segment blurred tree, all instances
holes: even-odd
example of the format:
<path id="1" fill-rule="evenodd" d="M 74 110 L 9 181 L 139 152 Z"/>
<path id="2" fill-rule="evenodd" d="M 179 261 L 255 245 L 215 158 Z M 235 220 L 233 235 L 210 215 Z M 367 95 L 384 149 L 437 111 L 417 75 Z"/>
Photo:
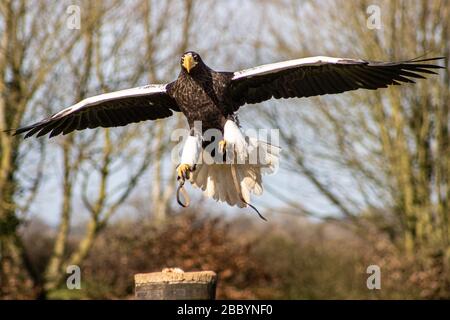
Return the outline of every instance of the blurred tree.
<path id="1" fill-rule="evenodd" d="M 292 128 L 281 132 L 282 138 L 288 147 L 286 168 L 292 172 L 299 172 L 343 216 L 366 228 L 368 221 L 386 232 L 410 254 L 425 247 L 440 252 L 450 261 L 449 231 L 450 165 L 449 99 L 450 95 L 449 68 L 450 51 L 449 32 L 450 3 L 446 1 L 377 1 L 381 15 L 381 29 L 369 29 L 367 23 L 369 16 L 367 9 L 374 1 L 328 1 L 312 2 L 280 1 L 272 6 L 286 19 L 286 29 L 273 27 L 270 42 L 275 53 L 285 58 L 314 54 L 357 57 L 375 60 L 393 60 L 410 59 L 427 53 L 431 56 L 445 56 L 445 70 L 425 81 L 417 81 L 416 85 L 397 87 L 372 92 L 360 91 L 337 96 L 314 98 L 311 103 L 302 100 L 300 107 L 287 106 L 280 111 L 281 106 L 267 110 L 267 118 L 273 127 Z M 298 126 L 304 127 L 302 136 L 298 135 Z M 362 213 L 367 222 L 355 218 Z M 317 209 L 307 208 L 309 212 L 317 214 Z M 319 27 L 317 33 L 310 31 Z"/>
<path id="2" fill-rule="evenodd" d="M 62 282 L 67 265 L 80 265 L 87 256 L 97 236 L 118 209 L 126 200 L 137 185 L 140 178 L 151 165 L 154 177 L 151 192 L 160 192 L 166 184 L 167 190 L 153 199 L 152 211 L 158 221 L 163 220 L 173 188 L 173 183 L 163 183 L 161 163 L 172 145 L 166 141 L 167 124 L 157 122 L 149 125 L 152 144 L 142 140 L 136 144 L 143 129 L 129 127 L 122 129 L 115 136 L 109 131 L 80 134 L 75 139 L 73 134 L 62 142 L 63 156 L 63 201 L 61 211 L 61 220 L 53 254 L 50 259 L 46 274 L 45 291 L 55 290 Z M 135 2 L 130 10 L 122 2 L 112 1 L 107 8 L 104 3 L 85 3 L 89 16 L 85 18 L 96 22 L 92 29 L 85 30 L 83 50 L 69 64 L 77 67 L 73 69 L 79 93 L 75 95 L 75 102 L 83 99 L 89 89 L 89 78 L 96 78 L 103 91 L 111 91 L 119 88 L 106 84 L 107 76 L 104 71 L 111 64 L 118 68 L 121 60 L 120 50 L 130 44 L 125 39 L 130 33 L 132 25 L 125 20 L 120 36 L 115 38 L 113 44 L 105 45 L 104 40 L 106 33 L 102 30 L 113 27 L 107 22 L 116 15 L 121 16 L 128 10 L 141 12 L 137 22 L 142 29 L 144 49 L 141 57 L 137 58 L 141 63 L 127 69 L 129 80 L 119 84 L 129 87 L 136 86 L 140 78 L 147 78 L 147 83 L 166 83 L 168 75 L 172 74 L 175 64 L 160 76 L 156 70 L 158 55 L 164 48 L 158 41 L 169 26 L 168 21 L 170 11 L 183 5 L 168 1 L 160 8 L 152 1 Z M 77 196 L 73 191 L 77 181 L 76 176 L 80 175 L 82 201 L 90 215 L 85 235 L 80 241 L 78 247 L 67 257 L 65 249 L 68 235 L 72 208 L 71 204 Z M 188 31 L 193 1 L 185 1 L 187 9 L 181 16 L 186 22 L 182 24 L 180 43 L 181 50 L 185 51 L 189 42 Z M 127 178 L 122 178 L 119 185 L 113 184 L 114 176 L 123 175 L 126 169 Z M 159 19 L 155 22 L 152 16 L 152 10 L 159 10 Z M 178 53 L 178 46 L 175 41 L 171 46 L 176 50 L 171 56 Z M 105 13 L 117 6 L 110 17 Z M 83 70 L 79 71 L 79 66 L 84 66 Z M 143 159 L 137 162 L 135 158 Z"/>
<path id="3" fill-rule="evenodd" d="M 257 298 L 269 294 L 269 290 L 264 288 L 271 284 L 270 264 L 261 265 L 252 253 L 256 243 L 255 239 L 262 238 L 256 232 L 244 238 L 237 237 L 233 226 L 235 221 L 228 222 L 219 216 L 213 216 L 198 212 L 205 212 L 204 208 L 198 207 L 179 215 L 173 212 L 168 213 L 171 219 L 162 225 L 154 222 L 124 221 L 114 224 L 114 228 L 108 228 L 96 244 L 85 265 L 86 284 L 87 288 L 85 292 L 90 298 L 98 298 L 106 296 L 110 298 L 132 297 L 134 290 L 131 274 L 161 270 L 166 267 L 179 267 L 185 271 L 204 270 L 214 270 L 219 276 L 218 298 L 239 299 Z M 249 225 L 248 221 L 240 221 L 240 225 Z"/>
<path id="4" fill-rule="evenodd" d="M 68 264 L 82 264 L 87 258 L 92 270 L 99 268 L 104 261 L 117 265 L 110 250 L 119 250 L 124 256 L 134 246 L 139 266 L 132 265 L 127 271 L 160 267 L 170 262 L 186 268 L 215 268 L 233 284 L 227 297 L 261 297 L 253 291 L 243 294 L 245 287 L 262 280 L 246 272 L 241 278 L 237 271 L 244 266 L 249 270 L 258 269 L 248 257 L 252 254 L 216 224 L 189 218 L 172 223 L 166 219 L 173 190 L 173 163 L 166 164 L 171 145 L 168 132 L 183 123 L 181 118 L 111 130 L 86 131 L 54 140 L 49 145 L 43 141 L 23 141 L 2 132 L 71 104 L 87 96 L 150 82 L 167 82 L 176 76 L 179 54 L 189 48 L 205 51 L 204 58 L 216 62 L 225 59 L 226 70 L 237 67 L 237 60 L 249 66 L 262 62 L 319 54 L 387 59 L 412 58 L 428 51 L 449 58 L 449 3 L 445 1 L 380 1 L 382 26 L 380 30 L 367 28 L 367 6 L 374 4 L 369 1 L 349 2 L 280 0 L 276 2 L 243 3 L 230 1 L 225 5 L 195 1 L 107 0 L 100 2 L 80 1 L 81 29 L 67 29 L 67 2 L 34 2 L 23 0 L 3 0 L 0 4 L 0 297 L 44 296 L 60 286 Z M 270 110 L 252 109 L 274 127 L 283 127 L 282 138 L 287 145 L 284 164 L 292 172 L 300 172 L 341 215 L 345 226 L 363 226 L 357 231 L 364 234 L 374 226 L 386 233 L 395 244 L 411 253 L 422 249 L 431 251 L 432 260 L 425 261 L 406 281 L 418 282 L 424 277 L 423 268 L 437 271 L 425 277 L 442 286 L 448 281 L 449 233 L 450 160 L 449 155 L 449 71 L 413 86 L 374 92 L 357 92 L 335 97 L 318 98 L 297 108 L 292 105 L 271 106 Z M 324 250 L 324 254 L 309 246 L 297 248 L 297 238 L 286 240 L 265 241 L 259 249 L 265 258 L 278 254 L 279 288 L 293 293 L 284 297 L 321 297 L 321 291 L 330 289 L 336 297 L 350 296 L 332 286 L 312 288 L 319 280 L 345 271 L 317 269 L 315 265 L 352 265 L 354 256 L 339 264 L 339 254 L 333 255 L 336 245 Z M 153 231 L 158 238 L 152 245 L 152 254 L 158 257 L 160 243 L 169 239 L 166 255 L 152 265 L 147 255 L 139 255 L 146 247 L 133 238 L 128 245 L 129 229 L 116 237 L 110 229 L 100 242 L 105 251 L 95 251 L 101 262 L 88 255 L 100 234 L 137 187 L 147 194 L 139 211 L 151 212 L 160 226 Z M 33 241 L 25 248 L 19 229 L 29 214 L 41 185 L 51 175 L 43 175 L 43 166 L 49 162 L 60 176 L 59 221 L 55 238 L 48 229 L 39 245 L 49 252 L 37 253 Z M 70 228 L 74 214 L 88 212 L 86 229 L 74 238 Z M 305 214 L 319 216 L 319 211 L 308 203 L 299 203 L 297 199 L 285 203 Z M 109 274 L 105 282 L 120 276 L 120 286 L 124 285 L 124 270 L 116 270 L 119 274 Z M 382 257 L 382 261 L 399 261 L 394 249 L 393 253 Z M 436 297 L 434 288 L 423 288 L 425 297 Z M 314 263 L 294 258 L 303 255 L 314 258 Z M 355 270 L 341 278 L 348 279 L 351 287 Z M 199 242 L 215 231 L 204 247 Z M 176 247 L 195 238 L 179 252 Z M 232 241 L 228 248 L 218 236 Z M 150 181 L 145 187 L 139 184 L 139 178 Z M 391 270 L 401 270 L 402 264 L 390 266 Z M 312 290 L 297 290 L 306 283 Z M 207 260 L 212 248 L 216 248 L 213 258 Z M 193 255 L 201 247 L 202 257 Z M 336 282 L 337 286 L 348 287 L 344 282 Z M 339 215 L 328 217 L 337 220 Z"/>
<path id="5" fill-rule="evenodd" d="M 32 287 L 37 295 L 44 296 L 59 285 L 64 278 L 66 265 L 82 263 L 100 232 L 138 184 L 139 180 L 155 160 L 156 182 L 154 196 L 163 194 L 162 201 L 155 201 L 153 207 L 163 216 L 174 188 L 161 177 L 162 168 L 158 165 L 169 151 L 170 143 L 161 139 L 167 129 L 161 124 L 120 128 L 113 133 L 108 130 L 79 133 L 56 139 L 47 151 L 43 153 L 44 142 L 27 141 L 27 147 L 19 148 L 23 145 L 21 137 L 11 136 L 2 130 L 20 127 L 25 117 L 41 118 L 43 109 L 45 114 L 58 110 L 48 107 L 72 104 L 90 95 L 138 85 L 144 79 L 152 83 L 165 82 L 173 78 L 180 51 L 186 50 L 189 42 L 189 30 L 194 0 L 161 2 L 147 0 L 128 2 L 117 0 L 97 2 L 83 1 L 79 3 L 80 27 L 68 28 L 68 5 L 63 3 L 33 5 L 24 0 L 1 2 L 0 7 L 0 31 L 1 37 L 0 60 L 0 95 L 1 163 L 0 188 L 1 192 L 0 219 L 0 276 L 2 297 L 18 297 L 21 293 L 10 291 L 16 288 L 32 296 Z M 53 249 L 45 274 L 39 274 L 29 260 L 18 231 L 19 227 L 38 191 L 45 153 L 61 154 L 62 171 L 60 219 Z M 83 203 L 89 214 L 86 232 L 77 249 L 68 254 L 67 247 L 74 204 Z M 133 20 L 122 17 L 139 12 Z M 149 142 L 145 140 L 145 136 L 156 137 Z M 58 164 L 56 155 L 51 163 Z M 31 166 L 26 160 L 36 161 Z M 40 108 L 31 108 L 32 103 Z M 176 20 L 184 21 L 180 26 Z M 165 64 L 165 68 L 155 66 Z M 22 171 L 27 174 L 20 177 Z"/>
<path id="6" fill-rule="evenodd" d="M 17 233 L 18 228 L 25 212 L 21 210 L 29 208 L 29 202 L 33 200 L 39 183 L 42 176 L 38 172 L 33 175 L 30 171 L 27 175 L 37 177 L 30 188 L 20 180 L 19 174 L 23 161 L 23 157 L 30 149 L 21 152 L 21 137 L 11 136 L 3 130 L 19 127 L 31 102 L 38 103 L 43 87 L 57 65 L 68 55 L 79 40 L 79 34 L 70 32 L 65 27 L 64 19 L 66 7 L 55 3 L 51 16 L 44 2 L 33 4 L 28 1 L 13 1 L 7 0 L 0 3 L 0 114 L 0 256 L 0 295 L 4 296 L 25 295 L 29 294 L 32 281 L 39 281 L 38 276 L 29 263 L 20 238 Z M 21 198 L 25 197 L 29 199 L 28 204 L 23 208 L 15 197 L 20 193 Z"/>

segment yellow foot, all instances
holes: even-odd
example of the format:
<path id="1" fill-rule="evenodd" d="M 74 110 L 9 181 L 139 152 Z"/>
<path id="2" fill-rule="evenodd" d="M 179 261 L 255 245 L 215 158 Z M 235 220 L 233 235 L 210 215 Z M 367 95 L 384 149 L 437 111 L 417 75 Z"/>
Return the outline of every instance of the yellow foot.
<path id="1" fill-rule="evenodd" d="M 225 140 L 221 140 L 220 142 L 219 140 L 218 146 L 219 152 L 223 154 L 225 153 L 226 148 L 226 144 L 227 144 Z"/>
<path id="2" fill-rule="evenodd" d="M 184 181 L 189 179 L 190 173 L 190 172 L 194 171 L 194 168 L 187 164 L 180 164 L 177 168 L 177 180 L 181 180 Z"/>

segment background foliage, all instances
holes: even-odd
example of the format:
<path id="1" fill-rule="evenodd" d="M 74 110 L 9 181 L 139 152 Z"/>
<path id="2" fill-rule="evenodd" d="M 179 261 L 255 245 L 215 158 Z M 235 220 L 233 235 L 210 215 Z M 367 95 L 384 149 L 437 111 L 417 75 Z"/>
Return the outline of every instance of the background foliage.
<path id="1" fill-rule="evenodd" d="M 165 267 L 180 267 L 186 271 L 211 269 L 219 273 L 218 298 L 352 299 L 357 298 L 450 298 L 449 200 L 450 196 L 450 80 L 448 66 L 450 55 L 450 2 L 445 0 L 345 1 L 195 1 L 110 0 L 98 1 L 52 1 L 6 0 L 0 3 L 0 297 L 4 299 L 23 298 L 132 298 L 134 273 L 160 270 Z M 89 130 L 54 139 L 22 140 L 3 131 L 34 121 L 93 94 L 151 83 L 165 83 L 177 77 L 179 57 L 186 49 L 197 50 L 213 69 L 230 70 L 310 55 L 348 56 L 379 60 L 409 59 L 426 54 L 446 57 L 441 74 L 416 84 L 372 92 L 361 91 L 306 100 L 272 101 L 241 109 L 243 127 L 281 128 L 282 167 L 275 177 L 267 177 L 265 197 L 254 202 L 270 220 L 266 225 L 245 210 L 230 208 L 199 198 L 193 210 L 180 210 L 174 202 L 174 165 L 169 159 L 174 142 L 170 141 L 171 130 L 187 125 L 182 117 L 113 129 Z M 75 264 L 82 268 L 82 290 L 65 290 L 66 266 Z M 366 288 L 366 268 L 373 263 L 382 269 L 382 289 L 371 291 Z M 367 27 L 368 5 L 376 5 L 380 8 L 381 29 Z M 70 4 L 80 6 L 80 29 L 67 28 Z"/>

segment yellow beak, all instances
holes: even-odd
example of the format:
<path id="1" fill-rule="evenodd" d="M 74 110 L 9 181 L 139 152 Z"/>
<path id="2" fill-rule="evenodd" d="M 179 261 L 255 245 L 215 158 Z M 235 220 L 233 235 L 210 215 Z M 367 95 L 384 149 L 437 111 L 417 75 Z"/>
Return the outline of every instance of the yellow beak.
<path id="1" fill-rule="evenodd" d="M 191 54 L 187 54 L 184 56 L 183 63 L 183 67 L 187 70 L 188 74 L 193 67 L 194 67 L 196 63 L 195 62 L 192 55 Z"/>

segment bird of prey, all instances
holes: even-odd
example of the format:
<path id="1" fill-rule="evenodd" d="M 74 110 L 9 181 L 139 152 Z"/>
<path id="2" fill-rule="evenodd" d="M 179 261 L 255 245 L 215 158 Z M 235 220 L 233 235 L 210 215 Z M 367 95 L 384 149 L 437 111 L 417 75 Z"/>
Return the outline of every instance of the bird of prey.
<path id="1" fill-rule="evenodd" d="M 273 171 L 278 159 L 279 149 L 261 141 L 247 137 L 242 133 L 237 121 L 236 111 L 243 105 L 257 103 L 274 98 L 297 98 L 339 93 L 359 89 L 373 90 L 403 83 L 414 83 L 414 79 L 424 79 L 424 75 L 436 74 L 435 70 L 442 67 L 434 63 L 444 57 L 417 59 L 394 62 L 383 62 L 321 56 L 304 58 L 264 65 L 236 72 L 220 72 L 213 70 L 206 65 L 198 53 L 189 50 L 182 55 L 180 63 L 180 72 L 176 80 L 167 84 L 145 86 L 94 96 L 81 101 L 37 123 L 17 129 L 15 134 L 26 133 L 25 137 L 49 135 L 51 137 L 89 128 L 123 126 L 131 123 L 170 117 L 175 112 L 183 112 L 191 129 L 183 148 L 180 163 L 177 168 L 178 179 L 183 182 L 188 179 L 194 186 L 202 189 L 207 196 L 241 207 L 249 205 L 251 193 L 258 195 L 262 193 L 261 175 Z M 209 129 L 217 129 L 223 134 L 217 153 L 225 154 L 229 150 L 243 159 L 244 163 L 199 163 L 199 158 L 205 149 L 205 144 L 202 135 Z M 264 146 L 263 161 L 254 163 L 245 162 L 250 156 L 251 150 Z M 201 132 L 194 130 L 195 121 L 200 121 L 202 125 Z"/>

